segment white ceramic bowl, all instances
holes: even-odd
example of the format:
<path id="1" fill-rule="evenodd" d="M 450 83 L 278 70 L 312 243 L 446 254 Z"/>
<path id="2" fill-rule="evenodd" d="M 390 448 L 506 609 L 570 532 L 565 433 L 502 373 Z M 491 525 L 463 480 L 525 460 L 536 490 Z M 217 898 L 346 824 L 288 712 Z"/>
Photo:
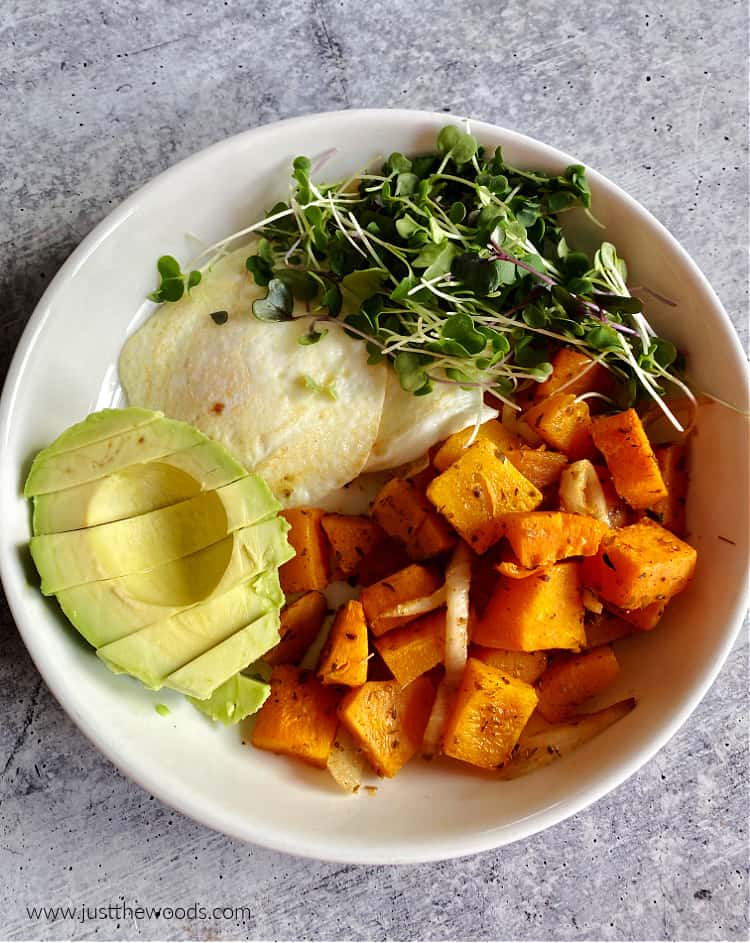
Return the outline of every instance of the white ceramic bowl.
<path id="1" fill-rule="evenodd" d="M 639 705 L 631 715 L 577 752 L 527 779 L 499 784 L 471 771 L 414 762 L 373 797 L 343 797 L 324 774 L 241 745 L 237 729 L 217 730 L 177 695 L 148 693 L 129 678 L 112 676 L 67 624 L 55 605 L 40 595 L 28 560 L 29 512 L 20 490 L 32 456 L 66 427 L 100 406 L 120 402 L 115 364 L 123 339 L 145 314 L 144 297 L 154 286 L 154 260 L 165 251 L 187 261 L 196 247 L 184 235 L 192 231 L 210 242 L 240 228 L 285 194 L 291 158 L 337 148 L 324 170 L 329 180 L 354 171 L 395 149 L 409 154 L 430 149 L 446 115 L 387 110 L 343 112 L 302 117 L 255 129 L 221 142 L 171 168 L 128 199 L 92 232 L 62 267 L 33 314 L 11 366 L 0 405 L 0 565 L 7 597 L 25 643 L 47 684 L 76 724 L 119 768 L 163 801 L 217 830 L 276 849 L 317 858 L 364 863 L 421 862 L 476 852 L 526 837 L 582 809 L 621 783 L 657 752 L 687 718 L 715 678 L 740 627 L 745 606 L 748 547 L 747 432 L 743 418 L 717 404 L 703 410 L 695 440 L 689 521 L 699 560 L 695 581 L 673 605 L 659 630 L 619 644 L 624 670 L 610 700 L 635 694 Z M 634 200 L 596 172 L 589 171 L 594 211 L 629 264 L 633 283 L 644 284 L 678 302 L 674 310 L 655 301 L 648 310 L 654 325 L 688 352 L 693 385 L 748 409 L 748 379 L 744 356 L 726 313 L 699 270 L 669 233 Z M 558 171 L 574 159 L 512 131 L 472 121 L 473 131 L 486 146 L 503 145 L 510 163 Z M 163 719 L 153 709 L 162 700 L 172 712 Z"/>

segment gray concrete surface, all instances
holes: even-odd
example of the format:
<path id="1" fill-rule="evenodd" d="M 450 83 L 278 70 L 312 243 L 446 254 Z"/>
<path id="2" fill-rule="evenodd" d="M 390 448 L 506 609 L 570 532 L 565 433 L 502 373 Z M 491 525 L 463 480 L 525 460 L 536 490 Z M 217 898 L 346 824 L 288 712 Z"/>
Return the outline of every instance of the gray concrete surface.
<path id="1" fill-rule="evenodd" d="M 234 2 L 3 0 L 0 17 L 0 381 L 35 301 L 66 256 L 113 205 L 176 160 L 235 131 L 306 111 L 368 106 L 403 106 L 450 111 L 501 123 L 557 144 L 608 175 L 640 199 L 680 239 L 712 282 L 747 339 L 747 18 L 745 2 L 682 0 L 667 4 L 475 0 L 459 3 L 308 0 Z M 448 863 L 407 868 L 344 867 L 301 861 L 228 840 L 173 813 L 123 778 L 87 743 L 49 694 L 26 654 L 4 603 L 0 601 L 0 939 L 234 938 L 371 939 L 747 939 L 748 927 L 748 649 L 744 634 L 710 693 L 678 735 L 645 769 L 596 806 L 532 839 L 492 853 Z M 105 907 L 119 903 L 150 906 L 248 906 L 248 915 L 237 920 L 134 918 L 76 921 L 30 916 L 27 907 L 63 905 Z"/>

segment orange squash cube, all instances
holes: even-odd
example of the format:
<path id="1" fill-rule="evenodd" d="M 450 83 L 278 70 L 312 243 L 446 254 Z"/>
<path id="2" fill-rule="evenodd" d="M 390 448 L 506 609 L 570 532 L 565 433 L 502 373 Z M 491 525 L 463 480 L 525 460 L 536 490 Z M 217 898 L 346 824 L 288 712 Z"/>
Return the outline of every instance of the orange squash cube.
<path id="1" fill-rule="evenodd" d="M 584 609 L 581 596 L 580 565 L 575 561 L 564 561 L 533 572 L 525 578 L 513 579 L 500 575 L 487 605 L 470 626 L 472 642 L 489 647 L 532 652 L 550 649 L 564 649 L 579 650 L 587 644 L 584 628 Z"/>
<path id="2" fill-rule="evenodd" d="M 386 536 L 382 529 L 374 520 L 365 516 L 336 514 L 332 513 L 322 515 L 321 525 L 328 539 L 332 552 L 335 573 L 345 578 L 356 575 L 362 560 L 385 540 Z"/>
<path id="3" fill-rule="evenodd" d="M 296 508 L 282 511 L 281 515 L 287 520 L 291 528 L 286 536 L 295 551 L 295 556 L 280 567 L 279 574 L 282 590 L 287 594 L 311 590 L 319 590 L 325 588 L 330 580 L 329 549 L 326 537 L 322 527 L 323 510 L 315 508 Z"/>
<path id="4" fill-rule="evenodd" d="M 358 687 L 367 681 L 368 654 L 368 643 L 367 626 L 361 602 L 351 599 L 338 610 L 320 657 L 317 674 L 318 678 L 325 684 L 339 684 L 351 687 Z"/>
<path id="5" fill-rule="evenodd" d="M 572 461 L 593 457 L 595 451 L 591 436 L 591 419 L 587 403 L 583 401 L 576 402 L 575 395 L 566 393 L 558 393 L 533 406 L 524 414 L 523 419 L 540 438 L 553 449 L 563 453 Z"/>
<path id="6" fill-rule="evenodd" d="M 424 493 L 408 480 L 394 478 L 386 483 L 373 501 L 371 512 L 374 519 L 387 534 L 403 543 L 410 558 L 416 562 L 449 551 L 455 544 L 455 537 L 443 518 L 438 515 Z"/>
<path id="7" fill-rule="evenodd" d="M 359 584 L 363 587 L 367 587 L 408 566 L 411 561 L 403 544 L 386 535 L 385 540 L 364 556 L 358 567 L 356 576 Z"/>
<path id="8" fill-rule="evenodd" d="M 668 496 L 667 489 L 654 453 L 638 414 L 632 408 L 614 415 L 598 417 L 593 420 L 592 427 L 593 441 L 606 460 L 616 492 L 633 508 L 645 509 Z"/>
<path id="9" fill-rule="evenodd" d="M 485 664 L 498 669 L 510 677 L 532 684 L 541 676 L 547 666 L 548 658 L 545 652 L 528 652 L 489 648 L 479 645 L 472 645 L 470 649 L 470 655 Z"/>
<path id="10" fill-rule="evenodd" d="M 655 522 L 644 519 L 638 523 L 619 529 L 603 539 L 596 555 L 585 559 L 582 565 L 583 583 L 605 602 L 626 610 L 643 609 L 659 601 L 668 600 L 685 588 L 693 575 L 697 556 L 695 549 Z"/>
<path id="11" fill-rule="evenodd" d="M 592 649 L 631 635 L 635 632 L 636 628 L 617 615 L 605 611 L 588 620 L 585 625 L 586 639 L 586 649 Z"/>
<path id="12" fill-rule="evenodd" d="M 282 610 L 280 616 L 280 642 L 264 655 L 263 659 L 270 665 L 297 664 L 320 632 L 327 612 L 327 602 L 325 596 L 317 591 L 311 591 L 301 596 Z"/>
<path id="13" fill-rule="evenodd" d="M 537 402 L 558 392 L 563 392 L 577 396 L 589 392 L 597 392 L 608 396 L 614 389 L 616 382 L 614 376 L 606 367 L 573 348 L 561 347 L 552 359 L 553 372 L 548 379 L 536 387 L 534 397 Z"/>
<path id="14" fill-rule="evenodd" d="M 656 449 L 654 453 L 668 493 L 666 497 L 654 503 L 650 508 L 659 524 L 682 538 L 686 532 L 686 503 L 688 484 L 688 453 L 687 446 L 683 444 L 676 444 Z"/>
<path id="15" fill-rule="evenodd" d="M 465 429 L 453 434 L 446 439 L 434 455 L 432 461 L 433 466 L 440 472 L 444 471 L 462 456 L 474 431 L 474 426 Z M 501 451 L 505 452 L 509 449 L 517 449 L 522 445 L 522 441 L 497 419 L 493 419 L 481 424 L 478 429 L 475 441 L 482 439 L 489 441 L 496 445 Z"/>
<path id="16" fill-rule="evenodd" d="M 541 491 L 559 482 L 562 473 L 568 462 L 567 456 L 559 452 L 552 451 L 544 447 L 536 449 L 526 448 L 512 449 L 505 452 L 507 458 L 521 473 L 530 482 Z"/>
<path id="17" fill-rule="evenodd" d="M 505 519 L 505 535 L 521 565 L 528 568 L 547 565 L 571 556 L 591 556 L 597 552 L 600 542 L 609 530 L 607 525 L 591 517 L 559 511 L 536 511 L 507 515 Z"/>
<path id="18" fill-rule="evenodd" d="M 362 590 L 360 596 L 367 621 L 374 635 L 379 636 L 397 627 L 414 620 L 415 616 L 389 616 L 385 614 L 400 604 L 431 595 L 442 585 L 442 580 L 435 570 L 417 564 L 413 564 Z"/>
<path id="19" fill-rule="evenodd" d="M 474 658 L 469 658 L 443 734 L 442 747 L 446 755 L 485 769 L 495 768 L 507 760 L 537 704 L 538 698 L 533 686 L 512 677 Z"/>
<path id="20" fill-rule="evenodd" d="M 637 609 L 621 609 L 609 604 L 614 614 L 631 626 L 644 631 L 649 631 L 654 628 L 660 621 L 670 600 L 658 600 L 647 606 Z"/>
<path id="21" fill-rule="evenodd" d="M 393 777 L 416 753 L 421 745 L 434 698 L 434 689 L 428 677 L 423 675 L 404 687 L 397 681 L 371 681 L 345 695 L 338 710 L 341 722 L 361 746 L 374 769 L 380 776 Z"/>
<path id="22" fill-rule="evenodd" d="M 537 685 L 539 700 L 538 710 L 547 721 L 555 723 L 569 719 L 585 701 L 601 693 L 613 683 L 619 673 L 619 665 L 610 645 L 603 645 L 583 653 L 570 656 L 551 665 L 540 678 Z"/>
<path id="23" fill-rule="evenodd" d="M 271 678 L 271 693 L 256 716 L 251 742 L 257 748 L 302 759 L 314 766 L 325 768 L 338 724 L 336 711 L 340 695 L 333 689 L 326 687 L 309 672 L 285 664 L 274 667 Z"/>
<path id="24" fill-rule="evenodd" d="M 389 632 L 375 641 L 375 647 L 396 680 L 402 685 L 406 685 L 443 661 L 445 649 L 445 609 L 439 609 Z"/>
<path id="25" fill-rule="evenodd" d="M 543 501 L 542 493 L 522 475 L 494 443 L 485 439 L 476 442 L 430 484 L 427 491 L 427 497 L 477 554 L 483 553 L 503 536 L 503 518 L 508 512 L 533 510 Z"/>

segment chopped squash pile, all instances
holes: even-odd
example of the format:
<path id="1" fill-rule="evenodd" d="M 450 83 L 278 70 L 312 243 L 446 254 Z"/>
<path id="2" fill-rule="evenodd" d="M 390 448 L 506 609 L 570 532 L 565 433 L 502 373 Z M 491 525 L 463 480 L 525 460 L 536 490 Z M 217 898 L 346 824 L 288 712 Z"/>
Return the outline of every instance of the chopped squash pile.
<path id="1" fill-rule="evenodd" d="M 657 627 L 669 602 L 687 587 L 696 566 L 696 550 L 686 542 L 687 441 L 653 448 L 637 411 L 605 412 L 616 383 L 604 366 L 565 348 L 554 355 L 552 375 L 526 399 L 526 411 L 511 422 L 496 419 L 456 433 L 432 449 L 422 462 L 385 482 L 365 515 L 331 514 L 315 507 L 285 510 L 296 555 L 280 569 L 287 604 L 281 615 L 281 640 L 265 659 L 272 667 L 271 694 L 257 716 L 251 738 L 254 746 L 326 768 L 346 791 L 356 792 L 366 773 L 391 778 L 414 757 L 441 755 L 512 779 L 549 765 L 628 715 L 636 703 L 631 697 L 603 706 L 621 674 L 616 649 L 622 639 Z M 344 580 L 350 585 L 349 600 L 330 612 L 323 590 Z"/>

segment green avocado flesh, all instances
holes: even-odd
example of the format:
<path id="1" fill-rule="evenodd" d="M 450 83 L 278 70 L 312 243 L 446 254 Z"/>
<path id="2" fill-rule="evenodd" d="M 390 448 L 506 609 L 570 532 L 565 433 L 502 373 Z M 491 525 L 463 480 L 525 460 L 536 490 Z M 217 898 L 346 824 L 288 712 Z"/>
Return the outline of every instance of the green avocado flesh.
<path id="1" fill-rule="evenodd" d="M 132 407 L 125 409 L 105 409 L 89 415 L 86 419 L 70 427 L 57 438 L 54 443 L 40 452 L 35 459 L 41 461 L 54 454 L 58 454 L 109 439 L 116 435 L 140 427 L 161 417 L 161 413 L 141 408 Z"/>
<path id="2" fill-rule="evenodd" d="M 58 453 L 50 449 L 40 453 L 34 461 L 24 489 L 25 496 L 29 497 L 60 490 L 92 481 L 134 464 L 150 461 L 206 441 L 206 436 L 188 424 L 157 416 L 152 421 L 109 438 L 101 440 L 79 448 Z"/>
<path id="3" fill-rule="evenodd" d="M 59 491 L 39 495 L 34 498 L 34 534 L 48 534 L 74 530 L 128 518 L 179 502 L 238 480 L 248 473 L 220 444 L 208 441 L 151 461 L 131 465 L 104 477 Z"/>
<path id="4" fill-rule="evenodd" d="M 247 666 L 280 641 L 279 628 L 280 620 L 278 607 L 255 620 L 188 664 L 170 674 L 165 682 L 166 686 L 197 699 L 208 698 L 216 687 L 237 671 Z"/>
<path id="5" fill-rule="evenodd" d="M 226 593 L 153 624 L 98 649 L 97 654 L 115 673 L 127 673 L 139 679 L 148 687 L 157 689 L 163 686 L 167 677 L 207 652 L 273 609 L 278 609 L 283 601 L 277 573 L 269 572 L 238 585 Z M 233 664 L 218 683 L 248 664 L 252 658 L 238 666 Z"/>
<path id="6" fill-rule="evenodd" d="M 42 579 L 42 593 L 56 595 L 64 612 L 112 672 L 130 674 L 150 688 L 170 687 L 208 704 L 206 712 L 226 723 L 238 721 L 260 707 L 267 693 L 263 683 L 237 674 L 278 642 L 279 610 L 284 601 L 277 569 L 294 554 L 286 536 L 289 526 L 278 514 L 280 506 L 263 480 L 245 470 L 225 449 L 192 427 L 147 410 L 129 409 L 97 412 L 64 433 L 35 458 L 23 493 L 34 498 L 32 556 Z"/>
<path id="7" fill-rule="evenodd" d="M 157 567 L 213 544 L 235 530 L 268 517 L 280 508 L 265 483 L 257 476 L 247 476 L 222 488 L 202 493 L 188 500 L 135 517 L 74 531 L 33 537 L 30 544 L 32 556 L 42 577 L 42 593 L 49 595 L 82 583 L 128 575 Z"/>
<path id="8" fill-rule="evenodd" d="M 90 644 L 97 648 L 119 639 L 138 629 L 168 617 L 213 595 L 219 595 L 240 582 L 269 570 L 275 570 L 294 555 L 286 537 L 288 526 L 283 518 L 275 517 L 239 530 L 220 541 L 195 553 L 151 570 L 113 579 L 81 584 L 58 593 L 57 598 L 64 612 Z"/>
<path id="9" fill-rule="evenodd" d="M 188 698 L 196 708 L 213 720 L 227 725 L 236 723 L 257 712 L 270 694 L 270 685 L 264 681 L 241 674 L 236 674 L 214 690 L 210 698 L 204 700 L 193 698 Z"/>

